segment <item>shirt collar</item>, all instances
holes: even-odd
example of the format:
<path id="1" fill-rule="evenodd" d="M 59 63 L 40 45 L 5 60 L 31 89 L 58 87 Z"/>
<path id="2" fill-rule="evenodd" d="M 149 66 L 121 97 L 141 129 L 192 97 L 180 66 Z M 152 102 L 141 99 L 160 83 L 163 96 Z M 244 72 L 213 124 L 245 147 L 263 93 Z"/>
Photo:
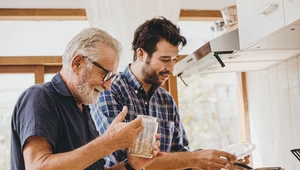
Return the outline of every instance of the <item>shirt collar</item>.
<path id="1" fill-rule="evenodd" d="M 128 82 L 129 82 L 130 86 L 132 86 L 134 89 L 140 91 L 138 90 L 143 90 L 144 92 L 144 89 L 141 83 L 140 82 L 135 76 L 132 72 L 130 68 L 130 64 L 125 68 L 124 73 L 124 75 Z M 149 94 L 154 94 L 159 87 L 152 88 L 154 87 L 152 86 L 149 92 L 151 93 Z"/>
<path id="2" fill-rule="evenodd" d="M 60 94 L 64 96 L 73 96 L 69 90 L 67 86 L 64 81 L 63 81 L 61 77 L 60 72 L 58 72 L 52 79 L 51 81 L 56 91 Z"/>
<path id="3" fill-rule="evenodd" d="M 141 90 L 143 89 L 142 85 L 134 75 L 130 69 L 130 64 L 125 68 L 124 75 L 126 79 L 132 87 L 136 90 Z"/>

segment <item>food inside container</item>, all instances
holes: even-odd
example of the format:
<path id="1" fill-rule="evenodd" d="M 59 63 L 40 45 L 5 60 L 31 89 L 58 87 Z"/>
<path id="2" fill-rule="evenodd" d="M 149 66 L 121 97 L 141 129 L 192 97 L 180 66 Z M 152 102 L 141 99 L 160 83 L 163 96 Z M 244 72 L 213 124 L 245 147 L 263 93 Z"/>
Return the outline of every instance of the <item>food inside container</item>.
<path id="1" fill-rule="evenodd" d="M 155 117 L 143 115 L 138 115 L 138 117 L 142 117 L 142 123 L 144 127 L 143 131 L 141 132 L 140 133 L 134 145 L 130 148 L 129 149 L 129 154 L 140 157 L 148 158 L 152 158 L 152 153 L 156 138 L 156 135 L 158 127 L 158 123 Z"/>

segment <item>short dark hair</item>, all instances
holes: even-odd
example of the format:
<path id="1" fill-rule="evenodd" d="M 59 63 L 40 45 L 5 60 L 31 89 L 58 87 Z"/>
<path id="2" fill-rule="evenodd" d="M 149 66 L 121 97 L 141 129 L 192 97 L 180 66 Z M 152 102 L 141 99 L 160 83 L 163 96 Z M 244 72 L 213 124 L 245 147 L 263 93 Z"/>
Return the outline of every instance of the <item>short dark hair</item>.
<path id="1" fill-rule="evenodd" d="M 132 42 L 132 50 L 134 50 L 134 54 L 133 61 L 136 61 L 137 57 L 136 49 L 140 48 L 144 49 L 150 57 L 151 57 L 153 53 L 157 50 L 156 46 L 159 41 L 164 39 L 175 46 L 181 44 L 184 46 L 186 45 L 186 38 L 181 35 L 180 34 L 180 29 L 169 20 L 161 16 L 154 18 L 150 20 L 148 20 L 137 28 L 134 33 L 134 38 Z"/>

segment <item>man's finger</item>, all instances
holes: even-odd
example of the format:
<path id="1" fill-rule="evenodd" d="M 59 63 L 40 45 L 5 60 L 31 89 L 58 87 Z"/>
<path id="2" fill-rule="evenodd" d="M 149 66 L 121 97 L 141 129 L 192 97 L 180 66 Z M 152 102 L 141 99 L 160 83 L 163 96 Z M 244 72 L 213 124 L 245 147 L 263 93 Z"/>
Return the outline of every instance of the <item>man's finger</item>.
<path id="1" fill-rule="evenodd" d="M 226 165 L 225 168 L 231 170 L 235 170 L 235 169 L 232 163 L 230 163 Z"/>
<path id="2" fill-rule="evenodd" d="M 221 164 L 227 165 L 226 164 L 230 163 L 229 159 L 222 157 L 218 157 L 216 161 L 217 162 Z"/>
<path id="3" fill-rule="evenodd" d="M 226 166 L 226 164 L 223 164 L 215 162 L 213 163 L 212 163 L 211 167 L 221 169 L 221 168 L 225 168 Z"/>
<path id="4" fill-rule="evenodd" d="M 142 126 L 143 128 L 142 123 L 142 119 L 143 118 L 139 117 L 130 122 L 131 125 L 135 128 L 140 128 Z M 142 127 L 141 131 L 143 129 Z"/>
<path id="5" fill-rule="evenodd" d="M 243 164 L 247 164 L 246 165 L 250 163 L 250 155 L 247 156 L 241 159 L 237 160 L 239 162 Z"/>
<path id="6" fill-rule="evenodd" d="M 158 141 L 161 136 L 158 132 L 155 137 L 156 137 L 156 138 Z"/>
<path id="7" fill-rule="evenodd" d="M 135 128 L 136 132 L 139 133 L 142 131 L 143 131 L 144 127 L 142 124 L 142 120 L 140 119 L 141 120 L 138 119 L 136 120 L 135 120 L 129 123 L 132 123 L 134 128 Z"/>
<path id="8" fill-rule="evenodd" d="M 235 162 L 237 159 L 238 158 L 234 155 L 227 152 L 222 151 L 218 151 L 218 156 L 226 157 L 228 159 L 232 162 Z"/>
<path id="9" fill-rule="evenodd" d="M 123 106 L 123 109 L 122 110 L 115 119 L 114 121 L 118 122 L 122 122 L 126 116 L 128 111 L 128 110 L 127 106 Z"/>
<path id="10" fill-rule="evenodd" d="M 157 146 L 159 149 L 160 145 L 160 141 L 158 140 L 156 140 L 155 143 L 154 147 L 155 146 Z"/>

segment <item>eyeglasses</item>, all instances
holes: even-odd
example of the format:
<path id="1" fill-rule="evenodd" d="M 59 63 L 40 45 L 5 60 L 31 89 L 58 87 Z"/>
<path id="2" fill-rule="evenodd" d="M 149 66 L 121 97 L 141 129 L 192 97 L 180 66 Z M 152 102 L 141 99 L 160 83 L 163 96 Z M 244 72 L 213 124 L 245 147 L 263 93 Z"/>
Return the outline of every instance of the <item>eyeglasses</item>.
<path id="1" fill-rule="evenodd" d="M 105 82 L 108 81 L 114 77 L 116 75 L 111 71 L 106 69 L 102 66 L 96 62 L 90 59 L 89 57 L 83 56 L 83 58 L 85 58 L 89 60 L 91 62 L 96 66 L 100 68 L 107 73 L 105 75 L 103 78 L 104 83 Z"/>

